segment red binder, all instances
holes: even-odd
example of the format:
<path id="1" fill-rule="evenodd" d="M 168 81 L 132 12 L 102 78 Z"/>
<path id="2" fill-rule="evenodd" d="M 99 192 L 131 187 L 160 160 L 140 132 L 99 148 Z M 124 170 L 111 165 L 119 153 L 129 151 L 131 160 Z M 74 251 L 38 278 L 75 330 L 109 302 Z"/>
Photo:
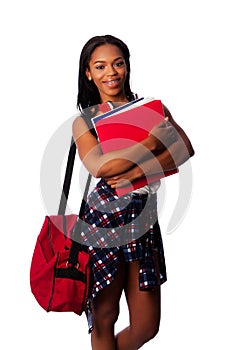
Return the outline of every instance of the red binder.
<path id="1" fill-rule="evenodd" d="M 95 126 L 99 139 L 103 153 L 107 153 L 107 152 L 128 147 L 146 138 L 150 130 L 164 119 L 164 113 L 162 104 L 160 100 L 152 100 L 142 105 L 132 105 L 131 109 L 119 112 L 106 117 L 96 121 Z M 164 177 L 177 173 L 177 169 L 165 172 L 160 174 L 147 176 L 134 181 L 131 185 L 116 189 L 117 194 L 121 196 L 133 190 L 154 182 Z"/>

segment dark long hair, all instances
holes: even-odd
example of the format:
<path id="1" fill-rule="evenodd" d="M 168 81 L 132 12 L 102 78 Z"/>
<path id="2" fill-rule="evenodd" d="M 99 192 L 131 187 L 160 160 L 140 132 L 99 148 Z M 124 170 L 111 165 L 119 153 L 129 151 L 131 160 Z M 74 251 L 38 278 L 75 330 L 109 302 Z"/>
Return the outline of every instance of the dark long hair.
<path id="1" fill-rule="evenodd" d="M 130 60 L 129 62 L 130 54 L 129 49 L 125 43 L 119 39 L 111 35 L 105 35 L 103 36 L 96 36 L 91 38 L 84 46 L 81 53 L 80 57 L 79 66 L 78 89 L 77 106 L 81 111 L 87 107 L 94 106 L 101 103 L 99 92 L 96 86 L 93 81 L 88 81 L 86 74 L 86 69 L 89 68 L 89 64 L 93 51 L 99 46 L 106 44 L 111 44 L 117 46 L 121 51 L 125 60 L 127 69 L 127 74 L 124 87 L 126 96 L 130 100 L 134 99 L 134 95 L 131 91 L 129 80 L 130 80 Z"/>

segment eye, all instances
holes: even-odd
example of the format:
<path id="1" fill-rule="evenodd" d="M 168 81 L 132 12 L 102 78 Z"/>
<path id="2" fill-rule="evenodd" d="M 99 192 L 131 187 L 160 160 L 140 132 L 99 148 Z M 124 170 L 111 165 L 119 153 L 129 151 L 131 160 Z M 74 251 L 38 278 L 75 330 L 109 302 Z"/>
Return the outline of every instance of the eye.
<path id="1" fill-rule="evenodd" d="M 96 69 L 100 70 L 104 69 L 104 65 L 99 65 L 95 67 Z"/>
<path id="2" fill-rule="evenodd" d="M 118 67 L 125 65 L 124 64 L 126 63 L 123 61 L 119 61 L 114 64 Z"/>

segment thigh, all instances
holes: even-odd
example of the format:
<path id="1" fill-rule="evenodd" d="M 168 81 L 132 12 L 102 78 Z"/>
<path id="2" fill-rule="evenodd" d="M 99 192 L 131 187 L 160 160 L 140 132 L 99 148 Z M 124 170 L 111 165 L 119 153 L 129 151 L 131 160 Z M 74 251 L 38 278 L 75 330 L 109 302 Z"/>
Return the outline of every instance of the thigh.
<path id="1" fill-rule="evenodd" d="M 130 322 L 131 326 L 137 331 L 141 332 L 147 329 L 158 329 L 160 321 L 161 306 L 160 297 L 160 286 L 156 287 L 153 291 L 139 291 L 139 261 L 135 261 L 128 264 L 127 271 L 127 281 L 124 288 L 127 302 L 129 310 Z"/>
<path id="2" fill-rule="evenodd" d="M 110 313 L 113 315 L 114 311 L 117 313 L 119 308 L 119 303 L 125 283 L 125 263 L 121 254 L 119 254 L 119 261 L 114 281 L 108 286 L 101 290 L 93 300 L 92 304 L 93 314 L 95 316 L 104 316 Z"/>

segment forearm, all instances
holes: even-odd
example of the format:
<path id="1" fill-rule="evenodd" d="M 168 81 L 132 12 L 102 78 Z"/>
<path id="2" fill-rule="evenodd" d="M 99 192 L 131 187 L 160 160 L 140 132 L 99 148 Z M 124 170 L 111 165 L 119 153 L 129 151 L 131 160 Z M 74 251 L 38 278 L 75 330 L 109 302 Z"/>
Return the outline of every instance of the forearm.
<path id="1" fill-rule="evenodd" d="M 96 174 L 96 177 L 107 177 L 116 175 L 127 171 L 137 164 L 143 160 L 148 158 L 151 154 L 152 151 L 155 151 L 155 146 L 152 139 L 149 137 L 138 143 L 135 144 L 135 145 L 122 149 L 103 154 L 96 160 L 94 173 Z"/>
<path id="2" fill-rule="evenodd" d="M 167 149 L 155 157 L 149 159 L 136 166 L 135 171 L 137 177 L 139 178 L 145 175 L 155 175 L 160 173 L 166 171 L 172 170 L 177 168 L 189 159 L 193 154 L 186 146 L 182 140 L 180 140 L 173 144 Z"/>
<path id="3" fill-rule="evenodd" d="M 95 177 L 107 177 L 127 171 L 133 166 L 147 157 L 151 152 L 156 150 L 156 139 L 154 136 L 150 135 L 139 143 L 136 143 L 132 146 L 103 154 L 100 143 L 97 140 L 90 132 L 83 118 L 76 118 L 73 124 L 73 137 L 77 147 L 80 159 L 91 174 Z"/>
<path id="4" fill-rule="evenodd" d="M 108 184 L 114 188 L 124 186 L 128 184 L 128 182 L 132 182 L 144 176 L 157 175 L 167 171 L 176 169 L 194 155 L 194 151 L 189 139 L 183 130 L 174 121 L 170 114 L 169 117 L 177 132 L 177 136 L 176 140 L 159 153 L 157 149 L 152 153 L 150 155 L 147 159 L 143 159 L 139 162 L 135 164 L 132 168 L 125 172 L 112 177 L 110 176 L 106 178 Z"/>
<path id="5" fill-rule="evenodd" d="M 104 177 L 106 178 L 124 173 L 135 167 L 135 165 L 148 159 L 163 149 L 168 147 L 171 143 L 175 142 L 174 128 L 167 125 L 167 120 L 165 120 L 153 128 L 145 139 L 136 143 L 132 146 L 103 154 L 101 146 L 95 137 L 90 132 L 86 123 L 83 118 L 77 117 L 73 124 L 73 134 L 74 140 L 77 146 L 80 158 L 90 173 L 95 177 Z"/>

